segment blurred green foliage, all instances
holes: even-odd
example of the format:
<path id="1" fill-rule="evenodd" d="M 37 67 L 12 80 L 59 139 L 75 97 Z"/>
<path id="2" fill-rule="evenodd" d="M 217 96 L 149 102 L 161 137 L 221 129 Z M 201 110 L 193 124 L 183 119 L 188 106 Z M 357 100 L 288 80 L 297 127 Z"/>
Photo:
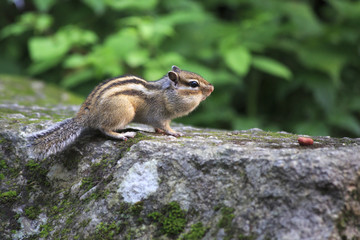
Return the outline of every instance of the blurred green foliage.
<path id="1" fill-rule="evenodd" d="M 183 122 L 201 126 L 232 129 L 245 129 L 256 127 L 271 130 L 279 130 L 316 135 L 360 136 L 360 40 L 360 1 L 344 0 L 295 0 L 291 1 L 271 0 L 187 0 L 177 1 L 155 0 L 90 0 L 74 1 L 34 0 L 30 1 L 10 0 L 0 2 L 0 73 L 30 75 L 59 85 L 86 96 L 96 84 L 103 79 L 127 73 L 139 75 L 148 80 L 155 80 L 161 77 L 174 65 L 187 70 L 199 73 L 215 85 L 215 91 L 190 117 L 182 118 Z"/>

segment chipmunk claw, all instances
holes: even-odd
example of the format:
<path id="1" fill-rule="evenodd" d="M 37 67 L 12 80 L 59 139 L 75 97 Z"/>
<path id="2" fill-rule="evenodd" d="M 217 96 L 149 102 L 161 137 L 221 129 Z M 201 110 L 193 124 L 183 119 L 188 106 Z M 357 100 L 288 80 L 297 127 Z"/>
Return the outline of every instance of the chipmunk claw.
<path id="1" fill-rule="evenodd" d="M 155 128 L 155 132 L 158 133 L 166 135 L 174 136 L 175 137 L 180 137 L 185 135 L 179 132 L 171 131 L 165 131 L 161 129 L 157 128 Z"/>

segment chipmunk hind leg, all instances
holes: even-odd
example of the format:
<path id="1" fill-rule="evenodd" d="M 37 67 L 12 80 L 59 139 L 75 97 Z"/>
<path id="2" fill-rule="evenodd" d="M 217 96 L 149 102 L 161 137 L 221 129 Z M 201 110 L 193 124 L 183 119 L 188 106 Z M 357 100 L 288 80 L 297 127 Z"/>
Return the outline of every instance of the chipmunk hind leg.
<path id="1" fill-rule="evenodd" d="M 123 128 L 132 121 L 135 115 L 135 110 L 131 102 L 124 98 L 124 99 L 115 98 L 101 104 L 100 109 L 102 109 L 101 113 L 103 116 L 103 120 L 98 127 L 104 134 L 115 139 L 126 140 L 135 136 L 137 134 L 134 132 L 117 133 L 116 130 L 124 129 Z"/>

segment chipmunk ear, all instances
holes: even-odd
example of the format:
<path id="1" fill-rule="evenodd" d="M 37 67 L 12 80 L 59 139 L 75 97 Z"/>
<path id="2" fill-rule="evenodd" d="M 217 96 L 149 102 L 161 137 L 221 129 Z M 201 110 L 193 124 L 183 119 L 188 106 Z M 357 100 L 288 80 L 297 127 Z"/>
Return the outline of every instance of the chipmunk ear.
<path id="1" fill-rule="evenodd" d="M 172 71 L 177 72 L 175 73 L 180 73 L 181 69 L 180 71 L 180 68 L 174 65 L 172 67 Z"/>
<path id="2" fill-rule="evenodd" d="M 168 74 L 169 79 L 172 80 L 176 85 L 178 82 L 179 77 L 178 73 L 177 73 L 173 71 L 169 71 Z"/>

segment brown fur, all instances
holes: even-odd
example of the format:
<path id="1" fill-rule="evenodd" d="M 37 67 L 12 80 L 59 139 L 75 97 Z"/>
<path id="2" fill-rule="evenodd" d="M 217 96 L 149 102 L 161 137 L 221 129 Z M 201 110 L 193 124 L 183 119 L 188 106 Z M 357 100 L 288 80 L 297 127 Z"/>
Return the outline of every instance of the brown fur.
<path id="1" fill-rule="evenodd" d="M 192 111 L 199 105 L 199 103 L 209 96 L 214 89 L 212 85 L 199 75 L 191 72 L 181 70 L 174 65 L 172 69 L 166 76 L 159 80 L 151 82 L 135 76 L 127 75 L 107 80 L 99 84 L 89 95 L 81 107 L 74 119 L 61 123 L 47 131 L 36 133 L 29 139 L 33 141 L 34 145 L 39 151 L 43 150 L 46 155 L 58 152 L 72 142 L 80 133 L 83 129 L 88 128 L 99 129 L 105 134 L 113 138 L 125 140 L 136 135 L 132 132 L 124 133 L 119 133 L 115 131 L 121 129 L 131 122 L 135 122 L 147 124 L 153 126 L 156 131 L 175 136 L 182 136 L 170 128 L 170 123 L 172 119 L 189 114 Z M 199 87 L 191 87 L 190 82 L 195 81 L 199 83 Z M 69 131 L 66 129 L 74 129 L 74 131 Z M 56 136 L 61 132 L 61 137 Z"/>

